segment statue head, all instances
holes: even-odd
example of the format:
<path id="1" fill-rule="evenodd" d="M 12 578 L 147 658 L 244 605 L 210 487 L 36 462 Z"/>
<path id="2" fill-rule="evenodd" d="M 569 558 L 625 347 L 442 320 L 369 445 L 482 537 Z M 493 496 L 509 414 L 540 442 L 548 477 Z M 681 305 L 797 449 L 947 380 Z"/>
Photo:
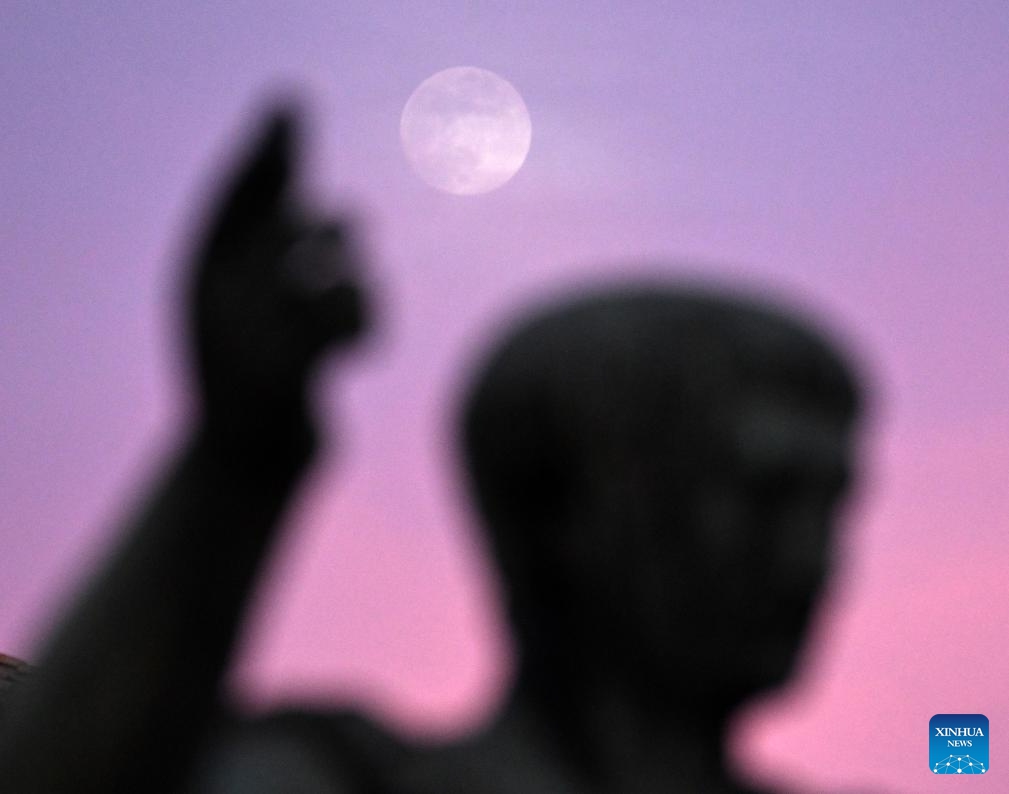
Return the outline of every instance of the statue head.
<path id="1" fill-rule="evenodd" d="M 606 290 L 539 309 L 521 323 L 488 357 L 465 401 L 463 443 L 474 492 L 498 561 L 522 665 L 614 677 L 658 700 L 720 702 L 728 709 L 753 692 L 786 679 L 828 571 L 836 512 L 849 479 L 853 424 L 858 410 L 857 387 L 841 355 L 811 325 L 756 300 L 713 291 L 658 286 Z"/>

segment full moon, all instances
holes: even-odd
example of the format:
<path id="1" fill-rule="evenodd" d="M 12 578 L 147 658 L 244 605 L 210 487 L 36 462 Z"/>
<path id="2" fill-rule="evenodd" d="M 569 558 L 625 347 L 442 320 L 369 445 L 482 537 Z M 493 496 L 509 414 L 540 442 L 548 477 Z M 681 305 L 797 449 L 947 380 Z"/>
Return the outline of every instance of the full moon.
<path id="1" fill-rule="evenodd" d="M 471 195 L 489 192 L 508 182 L 524 163 L 531 142 L 531 123 L 527 108 L 520 94 L 510 83 L 493 72 L 475 67 L 464 66 L 443 70 L 424 80 L 411 95 L 403 110 L 400 123 L 401 142 L 408 161 L 418 176 L 435 188 L 458 195 Z"/>

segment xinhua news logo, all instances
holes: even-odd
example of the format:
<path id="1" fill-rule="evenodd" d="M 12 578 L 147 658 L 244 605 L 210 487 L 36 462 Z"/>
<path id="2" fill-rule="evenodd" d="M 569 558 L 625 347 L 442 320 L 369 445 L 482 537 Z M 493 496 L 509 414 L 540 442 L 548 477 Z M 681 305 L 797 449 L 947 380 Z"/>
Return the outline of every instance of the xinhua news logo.
<path id="1" fill-rule="evenodd" d="M 989 721 L 986 716 L 979 714 L 937 714 L 932 717 L 929 723 L 929 764 L 932 774 L 987 774 L 989 767 Z"/>

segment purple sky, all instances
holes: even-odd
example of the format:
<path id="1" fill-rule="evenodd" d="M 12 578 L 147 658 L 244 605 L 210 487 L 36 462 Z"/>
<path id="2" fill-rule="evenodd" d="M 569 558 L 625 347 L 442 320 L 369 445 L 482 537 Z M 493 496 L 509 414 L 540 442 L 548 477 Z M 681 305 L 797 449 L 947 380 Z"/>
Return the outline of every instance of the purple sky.
<path id="1" fill-rule="evenodd" d="M 205 3 L 181 15 L 158 3 L 8 3 L 0 27 L 0 234 L 4 283 L 0 296 L 0 583 L 0 650 L 28 656 L 49 609 L 107 545 L 114 522 L 186 425 L 174 304 L 180 246 L 211 176 L 273 86 L 298 86 L 311 115 L 309 180 L 320 200 L 360 214 L 386 312 L 371 352 L 330 383 L 323 400 L 344 434 L 341 461 L 325 460 L 302 497 L 259 608 L 235 683 L 253 703 L 309 692 L 327 699 L 360 697 L 407 730 L 455 730 L 488 714 L 509 672 L 493 580 L 458 494 L 449 431 L 460 372 L 508 311 L 545 289 L 642 271 L 741 279 L 817 311 L 858 351 L 873 384 L 873 414 L 863 456 L 866 473 L 840 546 L 842 570 L 820 616 L 800 682 L 741 719 L 735 743 L 740 763 L 759 777 L 817 789 L 846 783 L 914 793 L 940 789 L 927 772 L 927 719 L 938 712 L 982 712 L 992 720 L 992 774 L 973 787 L 1003 792 L 1009 756 L 1009 638 L 1009 487 L 1009 311 L 1009 5 L 994 2 L 498 3 Z M 525 166 L 507 186 L 483 197 L 453 197 L 427 188 L 407 167 L 397 139 L 401 106 L 424 77 L 458 64 L 499 72 L 521 91 L 532 116 L 533 141 Z"/>

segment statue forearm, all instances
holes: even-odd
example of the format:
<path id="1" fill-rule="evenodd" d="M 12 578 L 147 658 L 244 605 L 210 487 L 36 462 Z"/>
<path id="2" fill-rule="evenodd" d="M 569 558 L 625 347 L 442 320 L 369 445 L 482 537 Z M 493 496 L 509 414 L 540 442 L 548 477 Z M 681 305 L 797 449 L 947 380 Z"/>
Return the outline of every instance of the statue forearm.
<path id="1" fill-rule="evenodd" d="M 36 673 L 13 698 L 0 733 L 0 777 L 6 789 L 20 793 L 68 791 L 91 792 L 168 789 L 175 774 L 182 774 L 216 704 L 219 681 L 227 663 L 247 597 L 282 510 L 312 454 L 312 437 L 306 422 L 285 432 L 247 434 L 244 439 L 203 429 L 195 435 L 156 494 L 131 523 L 124 544 L 73 609 L 44 652 Z"/>
<path id="2" fill-rule="evenodd" d="M 204 417 L 199 429 L 152 498 L 125 530 L 125 542 L 55 633 L 31 678 L 16 687 L 0 726 L 0 789 L 21 794 L 106 794 L 112 791 L 166 791 L 184 774 L 216 703 L 219 681 L 232 648 L 247 597 L 284 506 L 311 457 L 315 443 L 306 400 L 317 365 L 326 354 L 353 343 L 366 323 L 356 255 L 339 220 L 316 215 L 298 193 L 296 118 L 288 111 L 274 112 L 209 215 L 192 257 L 188 302 L 195 385 Z M 307 286 L 291 276 L 292 261 L 315 279 Z"/>

